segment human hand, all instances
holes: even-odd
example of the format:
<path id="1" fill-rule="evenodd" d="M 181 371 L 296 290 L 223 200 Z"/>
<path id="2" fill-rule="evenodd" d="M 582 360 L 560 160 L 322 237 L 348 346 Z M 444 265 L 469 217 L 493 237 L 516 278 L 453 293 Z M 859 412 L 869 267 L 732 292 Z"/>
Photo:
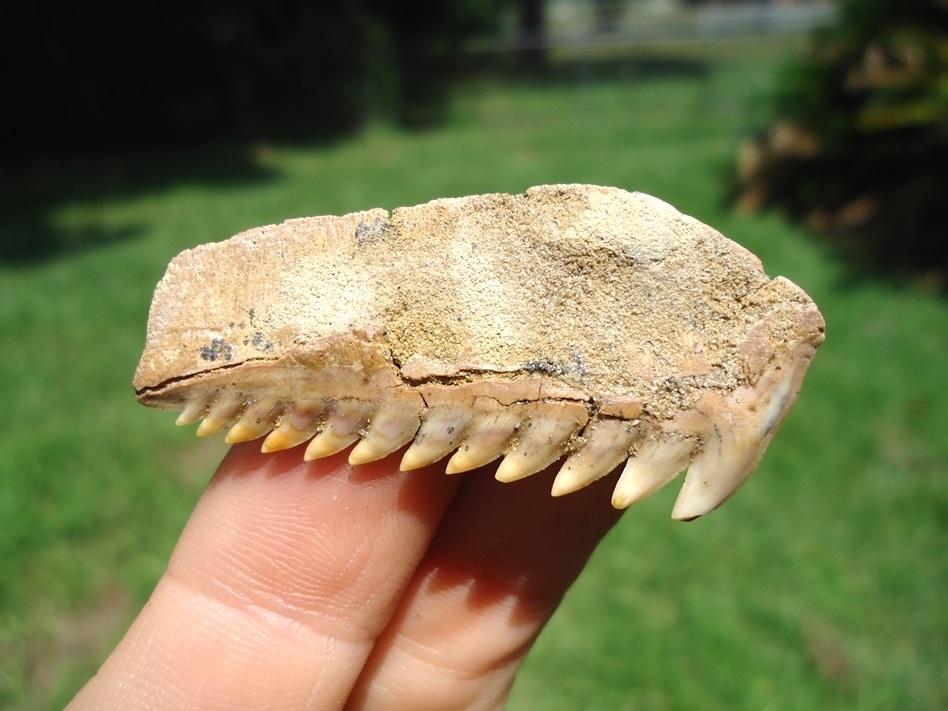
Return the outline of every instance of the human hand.
<path id="1" fill-rule="evenodd" d="M 400 452 L 375 463 L 350 468 L 344 453 L 306 464 L 299 449 L 263 455 L 252 442 L 231 449 L 196 508 L 149 602 L 101 669 L 72 702 L 68 709 L 494 709 L 503 706 L 519 667 L 536 638 L 600 540 L 621 514 L 609 505 L 614 476 L 561 499 L 549 496 L 552 472 L 547 471 L 508 485 L 493 480 L 494 465 L 464 475 L 445 476 L 442 464 L 404 473 L 398 471 Z"/>

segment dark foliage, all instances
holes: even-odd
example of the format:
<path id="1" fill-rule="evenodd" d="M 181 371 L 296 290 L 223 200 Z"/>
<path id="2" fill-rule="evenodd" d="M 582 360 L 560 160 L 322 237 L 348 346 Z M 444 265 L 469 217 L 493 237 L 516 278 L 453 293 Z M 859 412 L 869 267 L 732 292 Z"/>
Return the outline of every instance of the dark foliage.
<path id="1" fill-rule="evenodd" d="M 837 24 L 816 35 L 807 59 L 786 72 L 776 104 L 779 121 L 764 135 L 743 150 L 741 165 L 741 207 L 752 208 L 765 204 L 779 205 L 804 219 L 862 261 L 878 267 L 931 274 L 943 282 L 948 272 L 948 202 L 944 197 L 948 179 L 948 3 L 944 0 L 843 0 Z"/>
<path id="2" fill-rule="evenodd" d="M 93 2 L 56 5 L 21 3 L 5 13 L 6 28 L 24 41 L 5 45 L 8 142 L 4 160 L 45 155 L 185 144 L 225 136 L 245 135 L 274 130 L 303 132 L 307 137 L 335 135 L 355 128 L 371 112 L 388 112 L 407 125 L 426 125 L 440 120 L 456 52 L 464 40 L 492 25 L 494 0 L 462 0 L 457 2 L 370 0 L 351 2 L 307 2 L 303 0 L 249 0 L 227 3 L 211 0 L 179 5 L 147 0 L 121 4 Z"/>

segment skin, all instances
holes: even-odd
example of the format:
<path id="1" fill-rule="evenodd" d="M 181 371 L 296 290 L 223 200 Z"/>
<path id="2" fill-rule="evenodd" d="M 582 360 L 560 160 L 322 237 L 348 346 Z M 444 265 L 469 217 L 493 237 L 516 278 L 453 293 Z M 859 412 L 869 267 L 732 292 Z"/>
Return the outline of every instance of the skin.
<path id="1" fill-rule="evenodd" d="M 263 456 L 252 442 L 231 449 L 198 504 L 153 595 L 114 652 L 67 708 L 78 709 L 471 709 L 502 709 L 523 659 L 599 541 L 621 515 L 608 504 L 616 473 L 577 493 L 560 499 L 549 496 L 554 469 L 508 485 L 493 480 L 496 463 L 465 475 L 445 476 L 442 464 L 406 473 L 398 472 L 401 451 L 375 463 L 350 468 L 346 452 L 306 464 L 300 448 Z"/>

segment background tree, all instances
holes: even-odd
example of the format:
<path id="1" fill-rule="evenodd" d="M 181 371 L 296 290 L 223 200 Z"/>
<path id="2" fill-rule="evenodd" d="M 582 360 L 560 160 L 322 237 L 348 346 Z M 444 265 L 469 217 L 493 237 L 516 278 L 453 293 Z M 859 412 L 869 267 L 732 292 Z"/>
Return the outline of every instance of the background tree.
<path id="1" fill-rule="evenodd" d="M 519 43 L 517 59 L 517 64 L 521 71 L 528 75 L 533 75 L 543 72 L 547 67 L 548 58 L 546 26 L 546 13 L 545 0 L 517 0 L 517 8 Z"/>
<path id="2" fill-rule="evenodd" d="M 741 209 L 753 209 L 768 204 L 785 207 L 864 262 L 880 267 L 928 273 L 944 285 L 948 267 L 948 202 L 944 198 L 948 177 L 948 3 L 943 0 L 842 0 L 836 24 L 816 35 L 806 60 L 788 70 L 774 105 L 779 118 L 766 133 L 743 149 L 739 168 Z"/>
<path id="3" fill-rule="evenodd" d="M 57 6 L 54 13 L 41 4 L 19 3 L 7 14 L 7 29 L 30 40 L 16 46 L 6 43 L 4 62 L 9 74 L 6 93 L 10 136 L 6 159 L 36 155 L 187 143 L 227 135 L 291 129 L 311 136 L 332 135 L 354 129 L 371 113 L 390 112 L 407 125 L 427 125 L 440 119 L 457 52 L 467 39 L 494 26 L 496 0 L 417 1 L 367 0 L 339 3 L 314 3 L 303 0 L 245 0 L 229 3 L 199 0 L 182 9 L 154 0 L 117 5 L 96 0 L 87 3 Z"/>

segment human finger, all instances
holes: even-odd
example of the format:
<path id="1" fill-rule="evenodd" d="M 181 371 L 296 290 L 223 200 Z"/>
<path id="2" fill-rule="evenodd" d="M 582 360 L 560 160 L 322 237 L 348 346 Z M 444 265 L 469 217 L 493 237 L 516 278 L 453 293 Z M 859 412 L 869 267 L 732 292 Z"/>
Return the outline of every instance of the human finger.
<path id="1" fill-rule="evenodd" d="M 567 497 L 553 498 L 549 493 L 553 470 L 508 485 L 493 480 L 492 468 L 467 474 L 440 528 L 392 620 L 378 640 L 348 704 L 350 710 L 405 708 L 418 709 L 501 709 L 524 657 L 600 540 L 622 514 L 609 505 L 615 474 Z"/>
<path id="2" fill-rule="evenodd" d="M 425 552 L 457 485 L 457 479 L 430 471 L 398 472 L 398 457 L 352 468 L 343 454 L 306 464 L 299 449 L 263 456 L 253 444 L 232 448 L 199 502 L 150 601 L 112 655 L 69 708 L 124 709 L 266 709 L 340 708 L 347 698 L 378 635 L 386 625 L 417 564 Z"/>

